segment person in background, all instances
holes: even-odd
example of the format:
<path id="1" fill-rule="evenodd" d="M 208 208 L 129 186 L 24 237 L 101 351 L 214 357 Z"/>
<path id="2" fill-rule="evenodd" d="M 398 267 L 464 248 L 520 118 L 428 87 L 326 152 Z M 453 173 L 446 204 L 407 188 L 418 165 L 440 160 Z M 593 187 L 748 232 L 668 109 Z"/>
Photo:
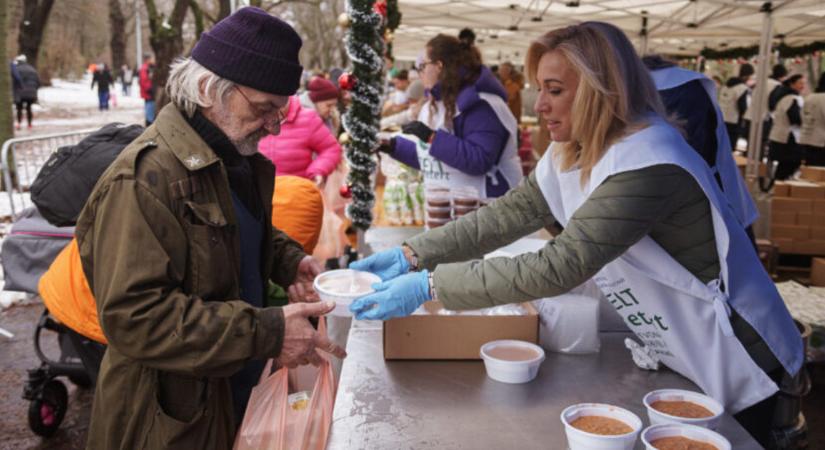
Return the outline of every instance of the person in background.
<path id="1" fill-rule="evenodd" d="M 349 307 L 357 319 L 383 320 L 410 315 L 427 300 L 437 299 L 449 310 L 470 310 L 561 295 L 593 279 L 607 298 L 633 298 L 633 308 L 623 307 L 619 300 L 612 303 L 640 340 L 656 347 L 660 361 L 698 385 L 703 391 L 720 402 L 764 447 L 770 440 L 775 414 L 789 405 L 780 403 L 779 384 L 799 388 L 805 358 L 801 336 L 774 284 L 764 268 L 736 216 L 727 205 L 708 165 L 690 148 L 678 130 L 669 123 L 654 84 L 628 38 L 618 29 L 607 35 L 600 31 L 611 24 L 587 22 L 551 31 L 531 44 L 527 53 L 527 75 L 539 90 L 535 110 L 545 117 L 554 142 L 530 177 L 504 196 L 478 210 L 407 240 L 405 244 L 350 264 L 352 269 L 372 271 L 384 280 L 374 286 L 376 292 L 355 300 Z M 537 252 L 510 257 L 481 257 L 559 220 L 565 229 Z M 638 312 L 656 311 L 656 316 L 640 321 Z"/>
<path id="2" fill-rule="evenodd" d="M 482 64 L 477 49 L 451 36 L 440 34 L 427 43 L 424 58 L 418 69 L 425 88 L 430 90 L 431 99 L 423 107 L 418 119 L 404 126 L 402 130 L 430 146 L 421 146 L 413 140 L 400 136 L 382 141 L 378 149 L 405 164 L 422 171 L 425 184 L 438 184 L 475 189 L 482 198 L 499 197 L 520 182 L 523 176 L 517 149 L 518 124 L 506 104 L 506 92 L 487 67 Z"/>
<path id="3" fill-rule="evenodd" d="M 737 145 L 738 139 L 742 131 L 744 114 L 748 107 L 750 91 L 748 84 L 750 77 L 755 73 L 752 65 L 745 63 L 740 66 L 738 77 L 731 77 L 719 93 L 719 104 L 727 130 L 731 146 L 731 151 L 737 150 Z"/>
<path id="4" fill-rule="evenodd" d="M 790 76 L 783 81 L 782 86 L 771 94 L 769 105 L 773 118 L 773 122 L 769 136 L 769 159 L 778 163 L 776 168 L 775 179 L 780 180 L 785 180 L 792 176 L 800 166 L 804 158 L 804 153 L 798 144 L 800 136 L 800 127 L 802 123 L 801 114 L 801 109 L 804 101 L 800 94 L 805 87 L 805 77 L 799 73 Z"/>
<path id="5" fill-rule="evenodd" d="M 284 119 L 281 125 L 279 134 L 264 137 L 259 144 L 259 151 L 275 164 L 277 176 L 292 175 L 309 179 L 315 182 L 319 187 L 324 185 L 326 179 L 335 169 L 341 160 L 342 151 L 340 145 L 314 109 L 303 107 L 298 96 L 289 97 L 288 103 L 284 108 Z"/>
<path id="6" fill-rule="evenodd" d="M 298 88 L 302 68 L 298 58 L 302 40 L 290 25 L 258 8 L 246 6 L 202 34 L 188 57 L 173 63 L 166 87 L 170 100 L 149 128 L 121 152 L 98 182 L 80 216 L 75 232 L 83 270 L 97 304 L 99 322 L 109 345 L 101 363 L 86 447 L 90 449 L 231 449 L 251 392 L 268 358 L 285 367 L 322 363 L 321 349 L 343 358 L 345 352 L 315 330 L 308 319 L 331 312 L 335 303 L 312 301 L 311 284 L 321 266 L 294 241 L 270 224 L 275 175 L 273 165 L 256 151 L 260 138 L 278 133 L 283 116 L 281 110 Z M 263 307 L 268 281 L 287 288 L 290 304 L 282 307 Z"/>
<path id="7" fill-rule="evenodd" d="M 155 61 L 153 56 L 147 53 L 143 55 L 143 61 L 139 71 L 139 81 L 140 95 L 144 100 L 144 108 L 145 124 L 147 127 L 153 123 L 155 119 L 155 89 L 153 81 L 153 77 Z"/>
<path id="8" fill-rule="evenodd" d="M 406 92 L 409 104 L 409 107 L 395 114 L 382 118 L 380 122 L 380 126 L 381 130 L 393 127 L 400 127 L 409 123 L 417 119 L 423 106 L 427 102 L 424 85 L 422 81 L 419 79 L 411 82 Z"/>
<path id="9" fill-rule="evenodd" d="M 680 120 L 688 143 L 702 158 L 712 170 L 719 185 L 746 231 L 755 245 L 755 238 L 751 226 L 758 216 L 758 212 L 729 147 L 730 143 L 720 110 L 716 102 L 715 83 L 702 74 L 682 68 L 658 55 L 647 55 L 641 59 L 650 72 L 667 112 Z"/>
<path id="10" fill-rule="evenodd" d="M 499 77 L 504 87 L 507 94 L 507 103 L 509 108 L 516 120 L 520 123 L 522 111 L 522 99 L 521 92 L 525 85 L 524 76 L 516 70 L 511 62 L 503 62 L 499 68 Z"/>
<path id="11" fill-rule="evenodd" d="M 28 130 L 32 128 L 33 115 L 32 110 L 32 104 L 37 102 L 37 95 L 40 84 L 40 80 L 36 69 L 28 63 L 26 56 L 21 54 L 15 58 L 14 62 L 11 66 L 11 71 L 13 99 L 16 109 L 16 129 L 20 131 L 24 112 L 25 110 Z"/>
<path id="12" fill-rule="evenodd" d="M 771 76 L 766 79 L 766 93 L 763 102 L 763 112 L 762 147 L 759 152 L 758 159 L 761 160 L 764 153 L 764 149 L 768 147 L 768 138 L 772 124 L 772 119 L 769 106 L 769 100 L 771 95 L 781 87 L 783 80 L 787 77 L 788 72 L 784 65 L 780 64 L 773 65 Z M 743 132 L 749 139 L 749 134 L 752 123 L 752 119 L 754 107 L 754 102 L 750 101 L 745 113 L 744 128 Z"/>
<path id="13" fill-rule="evenodd" d="M 99 110 L 104 111 L 109 110 L 110 88 L 114 83 L 110 70 L 104 63 L 99 63 L 93 76 L 91 84 L 91 88 L 94 89 L 96 83 L 98 87 Z"/>
<path id="14" fill-rule="evenodd" d="M 382 117 L 384 117 L 395 114 L 409 108 L 409 101 L 407 91 L 410 83 L 408 70 L 400 70 L 395 73 L 391 80 L 394 89 L 385 103 L 382 110 Z"/>
<path id="15" fill-rule="evenodd" d="M 134 73 L 132 69 L 127 66 L 129 65 L 123 64 L 120 71 L 119 78 L 120 82 L 122 86 L 122 91 L 123 95 L 127 97 L 131 95 L 131 87 L 133 79 Z"/>
<path id="16" fill-rule="evenodd" d="M 306 86 L 306 91 L 299 96 L 301 107 L 314 110 L 322 120 L 331 133 L 335 136 L 340 125 L 340 119 L 337 108 L 339 97 L 339 91 L 335 84 L 323 77 L 316 76 L 311 78 Z"/>
<path id="17" fill-rule="evenodd" d="M 802 121 L 799 142 L 805 153 L 806 164 L 812 166 L 825 166 L 825 71 L 820 76 L 815 92 L 805 97 L 801 117 Z"/>

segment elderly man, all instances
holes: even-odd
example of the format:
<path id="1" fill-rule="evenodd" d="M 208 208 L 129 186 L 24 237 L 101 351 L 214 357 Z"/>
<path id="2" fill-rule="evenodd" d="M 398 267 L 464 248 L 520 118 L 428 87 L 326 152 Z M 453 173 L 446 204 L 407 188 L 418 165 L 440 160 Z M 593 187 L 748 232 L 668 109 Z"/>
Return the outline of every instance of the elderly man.
<path id="1" fill-rule="evenodd" d="M 303 300 L 319 267 L 297 243 L 269 225 L 275 167 L 256 150 L 261 137 L 280 132 L 281 109 L 298 88 L 302 68 L 297 60 L 302 41 L 288 24 L 251 6 L 240 10 L 203 34 L 189 58 L 173 64 L 167 87 L 172 103 L 160 112 L 155 123 L 125 149 L 100 180 L 79 219 L 76 231 L 83 268 L 96 299 L 101 325 L 110 345 L 101 363 L 87 447 L 105 449 L 164 448 L 229 449 L 250 393 L 267 357 L 287 366 L 321 362 L 316 347 L 343 358 L 345 352 L 315 331 L 307 318 L 329 312 L 335 306 L 328 303 L 293 303 L 283 308 L 263 308 L 266 280 L 289 287 L 291 301 Z"/>

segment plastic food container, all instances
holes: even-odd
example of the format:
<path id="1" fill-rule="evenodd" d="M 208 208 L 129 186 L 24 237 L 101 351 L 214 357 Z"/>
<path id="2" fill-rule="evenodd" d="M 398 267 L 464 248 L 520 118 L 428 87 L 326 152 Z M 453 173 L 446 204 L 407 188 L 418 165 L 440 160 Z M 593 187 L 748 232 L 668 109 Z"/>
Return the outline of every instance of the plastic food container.
<path id="1" fill-rule="evenodd" d="M 372 273 L 347 269 L 342 269 L 325 272 L 317 276 L 314 281 L 313 286 L 315 290 L 323 301 L 334 301 L 336 305 L 331 314 L 337 316 L 353 316 L 349 310 L 349 306 L 355 299 L 374 292 L 371 286 L 375 283 L 381 282 L 381 278 Z"/>
<path id="2" fill-rule="evenodd" d="M 643 399 L 643 403 L 646 408 L 651 425 L 671 423 L 679 423 L 704 427 L 710 429 L 716 429 L 724 411 L 724 407 L 717 401 L 712 398 L 700 393 L 685 390 L 675 389 L 663 389 L 650 392 Z M 657 401 L 687 401 L 701 406 L 711 411 L 714 416 L 701 418 L 690 418 L 671 415 L 655 409 L 651 405 Z"/>
<path id="3" fill-rule="evenodd" d="M 456 217 L 459 217 L 470 213 L 477 210 L 479 206 L 462 206 L 457 204 L 454 208 L 454 212 Z"/>
<path id="4" fill-rule="evenodd" d="M 607 404 L 595 403 L 582 403 L 567 407 L 561 414 L 561 420 L 564 425 L 567 439 L 570 450 L 632 450 L 642 426 L 642 420 L 633 413 L 623 408 Z M 603 435 L 586 432 L 572 426 L 571 423 L 580 417 L 586 416 L 600 416 L 618 420 L 629 426 L 633 431 L 620 435 Z"/>
<path id="5" fill-rule="evenodd" d="M 452 211 L 450 207 L 436 207 L 428 206 L 426 209 L 427 218 L 451 219 Z"/>
<path id="6" fill-rule="evenodd" d="M 705 428 L 683 424 L 660 424 L 648 427 L 641 433 L 641 438 L 647 450 L 657 450 L 651 443 L 657 440 L 668 437 L 682 437 L 714 446 L 718 450 L 731 450 L 732 446 L 726 438 L 718 433 Z"/>
<path id="7" fill-rule="evenodd" d="M 436 228 L 444 225 L 450 222 L 453 219 L 445 218 L 432 218 L 428 217 L 426 222 L 428 230 L 429 229 Z"/>
<path id="8" fill-rule="evenodd" d="M 496 340 L 484 344 L 480 350 L 480 355 L 484 362 L 487 375 L 494 380 L 506 383 L 516 384 L 529 382 L 536 377 L 540 366 L 545 358 L 544 350 L 537 345 L 528 342 L 516 340 Z"/>
<path id="9" fill-rule="evenodd" d="M 448 208 L 451 207 L 451 198 L 449 189 L 445 187 L 435 186 L 425 188 L 425 200 L 428 207 L 444 207 Z"/>

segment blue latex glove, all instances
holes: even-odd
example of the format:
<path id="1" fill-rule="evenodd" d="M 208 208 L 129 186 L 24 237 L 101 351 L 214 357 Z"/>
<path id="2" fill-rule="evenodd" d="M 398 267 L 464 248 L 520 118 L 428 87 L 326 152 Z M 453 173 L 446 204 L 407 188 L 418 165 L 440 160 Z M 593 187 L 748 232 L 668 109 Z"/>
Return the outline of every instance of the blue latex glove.
<path id="1" fill-rule="evenodd" d="M 424 302 L 431 300 L 428 277 L 428 271 L 424 270 L 420 272 L 409 273 L 385 282 L 377 283 L 372 286 L 376 292 L 359 298 L 352 302 L 349 308 L 358 320 L 385 320 L 397 317 L 402 317 L 410 315 Z"/>
<path id="2" fill-rule="evenodd" d="M 410 267 L 401 247 L 394 247 L 394 248 L 374 254 L 364 259 L 353 262 L 349 265 L 351 269 L 370 272 L 376 274 L 384 281 L 389 280 L 409 272 Z"/>

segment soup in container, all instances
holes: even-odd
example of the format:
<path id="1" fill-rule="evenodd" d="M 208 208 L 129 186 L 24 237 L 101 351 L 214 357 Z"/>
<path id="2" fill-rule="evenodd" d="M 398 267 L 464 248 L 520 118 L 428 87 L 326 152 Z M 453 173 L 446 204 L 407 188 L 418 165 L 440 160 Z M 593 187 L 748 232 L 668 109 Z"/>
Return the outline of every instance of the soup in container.
<path id="1" fill-rule="evenodd" d="M 567 407 L 561 414 L 561 419 L 563 423 L 570 450 L 632 450 L 642 426 L 642 422 L 640 418 L 626 409 L 607 404 L 595 403 L 582 403 Z"/>
<path id="2" fill-rule="evenodd" d="M 349 309 L 349 305 L 356 299 L 374 292 L 372 284 L 381 282 L 381 278 L 376 275 L 368 272 L 347 269 L 327 271 L 319 275 L 314 279 L 313 287 L 323 301 L 334 301 L 336 305 L 331 314 L 337 316 L 353 316 Z"/>
<path id="3" fill-rule="evenodd" d="M 528 382 L 535 378 L 541 364 L 545 358 L 544 350 L 540 347 L 528 342 L 516 340 L 496 340 L 484 344 L 480 350 L 481 357 L 484 362 L 486 371 L 489 377 L 497 381 L 515 384 Z"/>
<path id="4" fill-rule="evenodd" d="M 640 434 L 646 450 L 675 450 L 688 448 L 698 450 L 731 450 L 732 446 L 726 438 L 718 433 L 706 428 L 683 424 L 661 424 L 648 427 Z"/>
<path id="5" fill-rule="evenodd" d="M 663 389 L 650 392 L 643 399 L 643 403 L 647 410 L 648 416 L 651 424 L 681 423 L 703 427 L 716 430 L 725 408 L 716 400 L 708 396 L 696 392 L 678 389 Z"/>

